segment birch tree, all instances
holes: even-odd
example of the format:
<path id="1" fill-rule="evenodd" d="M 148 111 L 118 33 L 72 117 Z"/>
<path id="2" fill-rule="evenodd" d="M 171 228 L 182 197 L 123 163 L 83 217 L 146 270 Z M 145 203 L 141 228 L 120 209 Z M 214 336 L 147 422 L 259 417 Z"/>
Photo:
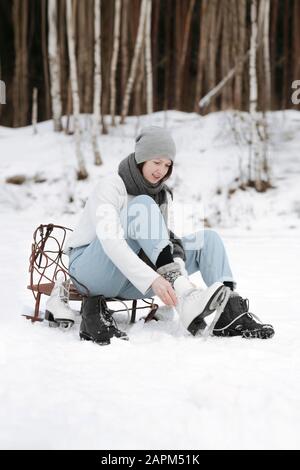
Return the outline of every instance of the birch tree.
<path id="1" fill-rule="evenodd" d="M 140 116 L 142 113 L 142 86 L 144 81 L 145 75 L 145 52 L 144 48 L 142 48 L 138 64 L 135 83 L 134 91 L 133 96 L 134 94 L 133 105 L 133 114 L 136 116 Z"/>
<path id="2" fill-rule="evenodd" d="M 259 160 L 259 148 L 258 135 L 256 130 L 257 96 L 257 78 L 256 63 L 257 41 L 257 4 L 256 0 L 251 0 L 251 27 L 250 48 L 249 71 L 249 84 L 250 88 L 249 99 L 249 109 L 251 120 L 251 145 L 249 157 L 249 173 L 248 177 L 249 181 L 253 180 L 252 173 L 253 159 L 254 157 L 254 164 L 258 165 L 257 164 Z M 256 173 L 255 171 L 255 176 L 259 176 Z M 258 167 L 255 168 L 258 170 Z"/>
<path id="3" fill-rule="evenodd" d="M 265 93 L 264 95 L 265 99 L 265 111 L 271 109 L 271 75 L 270 52 L 269 30 L 270 20 L 270 0 L 264 0 L 263 25 L 263 51 L 264 61 Z M 268 142 L 269 138 L 268 133 L 268 128 L 266 112 L 264 112 L 262 120 L 261 133 L 262 133 L 261 137 L 263 141 L 263 169 L 264 173 L 265 181 L 269 183 L 270 178 L 270 174 L 268 158 Z"/>
<path id="4" fill-rule="evenodd" d="M 145 38 L 145 54 L 146 76 L 147 102 L 147 114 L 153 114 L 153 81 L 152 66 L 151 43 L 151 28 L 152 6 L 152 0 L 148 0 L 147 9 L 146 19 Z"/>
<path id="5" fill-rule="evenodd" d="M 249 161 L 249 183 L 253 182 L 257 191 L 263 191 L 263 179 L 262 179 L 264 167 L 264 151 L 266 151 L 266 147 L 262 145 L 262 144 L 259 132 L 259 128 L 260 124 L 257 110 L 258 104 L 257 70 L 256 60 L 257 50 L 257 34 L 258 30 L 257 23 L 257 0 L 251 0 L 251 26 L 250 49 L 249 70 L 250 92 L 249 110 L 250 114 L 251 129 Z"/>
<path id="6" fill-rule="evenodd" d="M 102 87 L 101 64 L 101 0 L 94 0 L 94 94 L 93 105 L 92 128 L 92 144 L 94 156 L 94 161 L 95 165 L 101 165 L 102 161 L 98 144 L 97 138 L 99 134 L 99 130 L 101 126 L 101 95 Z"/>
<path id="7" fill-rule="evenodd" d="M 140 55 L 143 42 L 145 22 L 147 11 L 147 0 L 142 0 L 140 12 L 138 29 L 133 58 L 132 60 L 129 77 L 127 82 L 123 104 L 122 108 L 121 117 L 121 123 L 124 123 L 126 117 L 128 113 L 129 105 L 131 94 L 137 71 L 138 62 Z"/>
<path id="8" fill-rule="evenodd" d="M 88 177 L 88 174 L 85 165 L 84 159 L 81 148 L 81 140 L 80 117 L 80 104 L 78 86 L 78 80 L 76 66 L 75 44 L 74 33 L 73 15 L 72 0 L 66 0 L 67 14 L 67 28 L 68 50 L 70 73 L 70 81 L 72 97 L 73 107 L 73 112 L 74 128 L 75 138 L 76 156 L 78 164 L 78 171 L 77 173 L 78 179 L 84 179 Z"/>
<path id="9" fill-rule="evenodd" d="M 37 88 L 35 87 L 33 88 L 32 105 L 32 120 L 33 134 L 36 135 L 38 131 L 37 130 L 37 124 L 38 106 L 38 97 Z"/>
<path id="10" fill-rule="evenodd" d="M 62 130 L 62 108 L 60 88 L 60 70 L 58 50 L 57 43 L 57 0 L 48 0 L 48 55 L 49 59 L 50 81 L 50 86 L 52 110 L 54 129 L 54 131 L 59 132 Z"/>
<path id="11" fill-rule="evenodd" d="M 115 126 L 115 115 L 116 93 L 116 77 L 117 63 L 119 51 L 120 35 L 120 20 L 121 4 L 121 0 L 115 0 L 114 25 L 114 32 L 113 51 L 111 63 L 110 88 L 110 106 L 111 122 L 112 126 Z"/>
<path id="12" fill-rule="evenodd" d="M 240 67 L 242 68 L 244 63 L 248 60 L 250 54 L 250 50 L 248 50 L 244 55 L 241 60 L 238 60 L 236 64 L 220 82 L 206 94 L 205 95 L 205 96 L 201 98 L 198 104 L 200 110 L 203 110 L 205 107 L 210 106 L 213 101 L 214 100 L 221 94 L 223 89 L 227 84 L 228 82 L 234 78 L 237 72 L 239 66 Z"/>

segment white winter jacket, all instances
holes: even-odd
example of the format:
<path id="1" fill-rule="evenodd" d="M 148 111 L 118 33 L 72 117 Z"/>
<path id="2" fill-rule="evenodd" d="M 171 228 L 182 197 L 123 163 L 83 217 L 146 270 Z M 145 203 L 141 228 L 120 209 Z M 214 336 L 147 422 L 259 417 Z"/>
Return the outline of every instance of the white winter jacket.
<path id="1" fill-rule="evenodd" d="M 85 206 L 77 226 L 72 234 L 66 242 L 64 252 L 68 254 L 70 250 L 68 249 L 90 244 L 97 236 L 106 254 L 130 282 L 140 291 L 145 294 L 159 274 L 138 257 L 138 256 L 130 247 L 126 241 L 121 223 L 120 214 L 122 210 L 134 196 L 128 195 L 124 182 L 119 175 L 113 174 L 101 179 L 90 195 Z M 171 223 L 171 214 L 170 212 L 172 200 L 170 196 L 168 195 L 166 220 Z"/>

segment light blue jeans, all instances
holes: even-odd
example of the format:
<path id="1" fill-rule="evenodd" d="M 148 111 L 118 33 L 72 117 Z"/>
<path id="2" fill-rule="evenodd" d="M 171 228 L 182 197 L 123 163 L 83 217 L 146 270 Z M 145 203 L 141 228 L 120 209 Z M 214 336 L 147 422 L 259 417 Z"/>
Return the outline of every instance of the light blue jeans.
<path id="1" fill-rule="evenodd" d="M 81 293 L 88 294 L 82 285 L 87 287 L 90 295 L 103 295 L 107 297 L 119 297 L 125 299 L 137 299 L 155 296 L 151 288 L 144 294 L 137 289 L 122 273 L 104 252 L 100 241 L 97 237 L 91 244 L 72 249 L 69 260 L 69 271 L 74 284 Z M 121 222 L 127 243 L 136 254 L 142 249 L 154 266 L 161 250 L 170 243 L 167 227 L 159 207 L 151 197 L 146 195 L 141 195 L 132 199 L 126 210 L 121 213 Z M 214 231 L 209 229 L 204 229 L 181 239 L 186 255 L 185 265 L 189 275 L 199 271 L 207 287 L 217 281 L 223 282 L 227 281 L 234 282 L 225 248 L 220 236 Z M 145 236 L 147 231 L 140 229 L 146 225 L 144 218 L 148 215 L 151 220 L 151 227 L 159 227 L 159 231 L 155 231 L 156 235 L 152 233 L 150 237 Z M 129 211 L 137 206 L 146 209 L 141 211 Z"/>

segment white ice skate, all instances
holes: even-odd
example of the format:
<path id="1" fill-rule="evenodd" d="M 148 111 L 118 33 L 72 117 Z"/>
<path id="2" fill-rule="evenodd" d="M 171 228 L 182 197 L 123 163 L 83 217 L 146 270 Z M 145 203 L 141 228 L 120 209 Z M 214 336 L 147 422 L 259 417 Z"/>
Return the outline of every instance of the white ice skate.
<path id="1" fill-rule="evenodd" d="M 174 282 L 174 287 L 178 300 L 176 308 L 183 324 L 188 331 L 194 335 L 205 329 L 206 325 L 204 318 L 218 309 L 222 304 L 226 298 L 227 290 L 225 286 L 220 282 L 216 282 L 205 290 L 198 288 L 188 280 L 189 279 L 181 275 Z"/>
<path id="2" fill-rule="evenodd" d="M 75 311 L 71 309 L 68 302 L 69 298 L 69 292 L 70 282 L 69 280 L 65 281 L 62 277 L 56 280 L 56 281 L 53 289 L 49 298 L 46 303 L 45 319 L 49 321 L 49 325 L 55 327 L 60 327 L 66 329 L 72 327 L 75 321 Z"/>

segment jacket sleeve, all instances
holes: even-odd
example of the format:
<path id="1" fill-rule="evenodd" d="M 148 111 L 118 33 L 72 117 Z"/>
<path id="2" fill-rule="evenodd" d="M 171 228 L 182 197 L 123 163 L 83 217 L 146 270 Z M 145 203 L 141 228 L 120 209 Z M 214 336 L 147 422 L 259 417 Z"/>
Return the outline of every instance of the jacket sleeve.
<path id="1" fill-rule="evenodd" d="M 101 183 L 96 192 L 97 199 L 96 212 L 96 234 L 102 245 L 103 249 L 107 255 L 117 267 L 132 284 L 141 292 L 145 294 L 155 279 L 160 275 L 139 258 L 137 254 L 131 249 L 126 240 L 121 222 L 120 213 L 122 203 L 128 194 L 122 194 L 122 189 L 118 180 L 109 179 L 108 181 Z"/>

